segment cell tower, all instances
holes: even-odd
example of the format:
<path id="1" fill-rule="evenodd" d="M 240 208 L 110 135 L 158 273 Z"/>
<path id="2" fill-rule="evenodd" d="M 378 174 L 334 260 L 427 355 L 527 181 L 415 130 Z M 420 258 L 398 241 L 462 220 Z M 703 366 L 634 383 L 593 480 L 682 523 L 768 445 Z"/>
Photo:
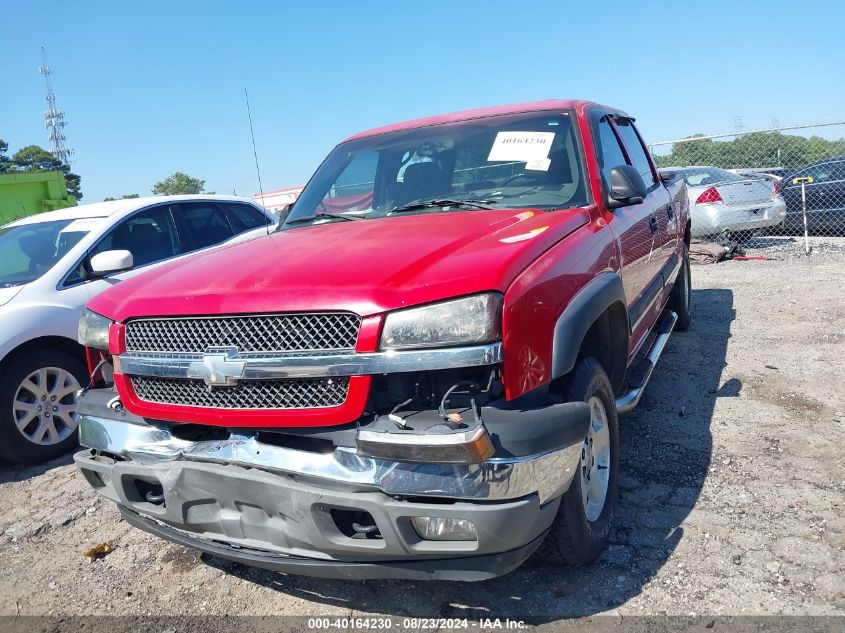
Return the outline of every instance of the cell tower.
<path id="1" fill-rule="evenodd" d="M 41 47 L 42 64 L 39 68 L 39 73 L 44 76 L 47 90 L 45 96 L 48 106 L 44 114 L 45 127 L 49 130 L 48 136 L 51 146 L 51 153 L 58 159 L 64 163 L 69 163 L 74 151 L 66 145 L 66 138 L 63 131 L 67 124 L 64 113 L 56 107 L 56 99 L 51 80 L 52 71 L 48 64 L 46 49 Z"/>

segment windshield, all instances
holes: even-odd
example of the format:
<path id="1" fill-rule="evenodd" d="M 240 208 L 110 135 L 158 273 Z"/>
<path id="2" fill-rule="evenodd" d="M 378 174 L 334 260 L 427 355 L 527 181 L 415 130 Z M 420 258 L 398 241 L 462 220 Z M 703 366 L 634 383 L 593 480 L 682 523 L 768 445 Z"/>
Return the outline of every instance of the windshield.
<path id="1" fill-rule="evenodd" d="M 45 273 L 89 232 L 90 228 L 84 221 L 63 220 L 4 227 L 0 228 L 0 287 L 6 287 L 27 284 L 37 279 Z"/>
<path id="2" fill-rule="evenodd" d="M 335 218 L 378 218 L 400 213 L 432 213 L 447 210 L 475 210 L 500 207 L 557 209 L 585 205 L 587 201 L 579 145 L 569 113 L 549 112 L 488 117 L 456 123 L 434 125 L 348 141 L 335 148 L 317 171 L 296 202 L 286 222 L 290 226 L 313 221 L 330 221 Z"/>
<path id="3" fill-rule="evenodd" d="M 696 167 L 677 170 L 677 173 L 683 177 L 688 186 L 707 186 L 719 183 L 732 182 L 739 182 L 748 180 L 748 176 L 743 176 L 715 167 Z"/>

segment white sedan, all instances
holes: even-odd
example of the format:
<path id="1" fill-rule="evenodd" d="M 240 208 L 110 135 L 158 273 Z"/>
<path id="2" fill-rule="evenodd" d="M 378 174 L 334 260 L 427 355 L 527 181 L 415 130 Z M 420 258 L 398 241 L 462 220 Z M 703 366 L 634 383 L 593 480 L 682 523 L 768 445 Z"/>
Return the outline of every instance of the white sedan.
<path id="1" fill-rule="evenodd" d="M 96 294 L 124 279 L 169 260 L 224 244 L 269 234 L 276 222 L 272 215 L 246 198 L 200 195 L 127 199 L 74 207 L 27 217 L 0 227 L 0 460 L 26 463 L 48 460 L 75 446 L 74 395 L 89 379 L 83 348 L 76 341 L 78 322 L 84 305 Z"/>
<path id="2" fill-rule="evenodd" d="M 714 166 L 693 166 L 689 167 L 660 169 L 661 173 L 682 178 L 686 181 L 690 207 L 692 237 L 716 235 L 727 230 L 735 240 L 742 242 L 748 239 L 761 229 L 781 224 L 786 216 L 786 206 L 777 181 L 758 177 L 746 177 Z"/>

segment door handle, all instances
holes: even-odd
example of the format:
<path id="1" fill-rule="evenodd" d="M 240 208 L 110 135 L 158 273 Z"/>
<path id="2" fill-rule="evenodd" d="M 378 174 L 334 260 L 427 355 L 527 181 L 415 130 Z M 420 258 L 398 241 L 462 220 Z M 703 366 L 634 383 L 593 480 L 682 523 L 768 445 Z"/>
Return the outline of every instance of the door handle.
<path id="1" fill-rule="evenodd" d="M 651 216 L 650 221 L 650 227 L 653 234 L 657 234 L 659 226 L 657 218 L 655 216 Z"/>
<path id="2" fill-rule="evenodd" d="M 674 219 L 675 213 L 674 208 L 672 204 L 669 204 L 666 209 L 668 218 L 670 221 Z"/>

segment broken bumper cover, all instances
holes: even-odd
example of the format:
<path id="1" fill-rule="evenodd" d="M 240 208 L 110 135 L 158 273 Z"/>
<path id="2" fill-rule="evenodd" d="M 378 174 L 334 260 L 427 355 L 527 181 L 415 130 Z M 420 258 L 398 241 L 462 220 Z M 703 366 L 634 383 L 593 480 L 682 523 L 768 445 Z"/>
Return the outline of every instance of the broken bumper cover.
<path id="1" fill-rule="evenodd" d="M 305 575 L 351 578 L 423 578 L 479 580 L 507 573 L 523 562 L 540 544 L 556 513 L 560 495 L 568 489 L 580 460 L 581 440 L 532 456 L 490 459 L 479 464 L 442 464 L 398 462 L 362 456 L 352 449 L 338 448 L 330 453 L 315 453 L 262 443 L 251 437 L 233 435 L 224 440 L 192 441 L 177 438 L 166 429 L 88 415 L 80 415 L 80 442 L 91 449 L 79 452 L 74 459 L 87 480 L 97 491 L 117 503 L 129 523 L 165 538 L 220 557 L 252 565 Z M 475 526 L 475 541 L 437 541 L 420 538 L 411 521 L 415 516 L 467 520 Z M 363 538 L 344 529 L 343 513 L 361 513 L 376 526 L 380 538 Z"/>
<path id="2" fill-rule="evenodd" d="M 542 541 L 542 537 L 517 549 L 501 553 L 444 559 L 416 559 L 410 556 L 400 560 L 347 561 L 318 559 L 292 556 L 285 556 L 192 537 L 180 531 L 119 506 L 120 513 L 133 526 L 175 543 L 196 549 L 212 556 L 247 565 L 292 574 L 334 579 L 387 579 L 474 581 L 489 579 L 505 574 L 517 568 L 534 552 Z"/>

